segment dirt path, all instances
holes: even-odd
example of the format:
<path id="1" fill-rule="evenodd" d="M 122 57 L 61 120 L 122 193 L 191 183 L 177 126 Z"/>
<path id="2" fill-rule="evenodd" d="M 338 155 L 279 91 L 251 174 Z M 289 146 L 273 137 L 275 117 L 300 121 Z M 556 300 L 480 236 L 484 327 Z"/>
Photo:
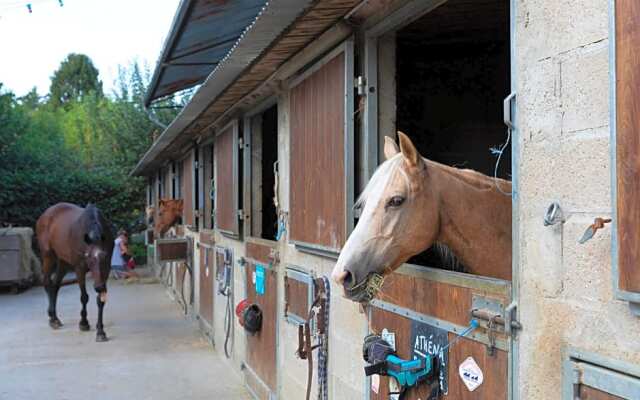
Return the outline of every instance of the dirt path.
<path id="1" fill-rule="evenodd" d="M 178 306 L 169 299 L 161 284 L 138 284 L 124 285 L 119 282 L 109 282 L 109 301 L 105 308 L 105 329 L 110 339 L 107 343 L 95 343 L 95 326 L 96 314 L 95 295 L 91 292 L 88 313 L 92 328 L 90 332 L 79 332 L 80 293 L 77 285 L 61 288 L 57 313 L 65 326 L 56 332 L 48 327 L 46 315 L 46 296 L 42 287 L 36 287 L 18 295 L 0 293 L 0 400 L 31 400 L 36 399 L 71 400 L 134 399 L 138 400 L 191 399 L 250 399 L 240 379 L 220 356 L 201 337 L 192 323 L 184 318 Z"/>

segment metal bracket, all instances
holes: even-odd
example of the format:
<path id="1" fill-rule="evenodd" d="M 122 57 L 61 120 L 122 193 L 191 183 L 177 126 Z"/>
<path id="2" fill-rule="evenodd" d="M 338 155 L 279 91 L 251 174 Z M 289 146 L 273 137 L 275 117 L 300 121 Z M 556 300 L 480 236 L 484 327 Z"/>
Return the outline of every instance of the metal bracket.
<path id="1" fill-rule="evenodd" d="M 472 305 L 471 316 L 481 321 L 481 326 L 486 329 L 489 340 L 488 349 L 488 355 L 494 355 L 496 337 L 495 334 L 499 332 L 503 332 L 508 336 L 515 336 L 515 330 L 521 329 L 521 324 L 513 317 L 517 306 L 515 302 L 510 303 L 506 308 L 499 300 L 477 295 L 472 296 Z"/>
<path id="2" fill-rule="evenodd" d="M 504 316 L 504 306 L 500 300 L 479 295 L 472 295 L 472 310 L 482 310 L 487 311 L 493 315 L 497 315 Z"/>
<path id="3" fill-rule="evenodd" d="M 504 99 L 503 104 L 503 120 L 505 125 L 511 130 L 515 129 L 515 125 L 513 120 L 512 109 L 512 103 L 516 96 L 516 92 L 512 92 Z"/>

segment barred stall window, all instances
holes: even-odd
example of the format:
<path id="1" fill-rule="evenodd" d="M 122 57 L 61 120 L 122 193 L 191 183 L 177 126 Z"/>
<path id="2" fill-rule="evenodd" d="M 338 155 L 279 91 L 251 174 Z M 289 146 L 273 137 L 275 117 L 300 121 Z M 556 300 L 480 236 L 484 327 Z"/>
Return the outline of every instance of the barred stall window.
<path id="1" fill-rule="evenodd" d="M 313 290 L 312 276 L 307 272 L 301 270 L 287 267 L 284 286 L 285 290 L 285 317 L 287 321 L 297 325 L 306 321 L 308 316 L 310 302 L 314 295 Z"/>

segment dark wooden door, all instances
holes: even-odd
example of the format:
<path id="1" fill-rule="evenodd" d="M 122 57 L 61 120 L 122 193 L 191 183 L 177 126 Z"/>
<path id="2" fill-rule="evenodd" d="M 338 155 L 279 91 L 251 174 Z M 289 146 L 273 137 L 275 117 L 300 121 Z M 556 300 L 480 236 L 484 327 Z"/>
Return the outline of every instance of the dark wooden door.
<path id="1" fill-rule="evenodd" d="M 205 321 L 213 328 L 214 298 L 213 288 L 214 286 L 214 251 L 207 247 L 203 247 L 200 252 L 199 286 L 199 316 Z"/>
<path id="2" fill-rule="evenodd" d="M 625 400 L 622 398 L 599 390 L 586 385 L 582 384 L 579 389 L 579 395 L 580 393 L 579 399 L 582 400 Z"/>
<path id="3" fill-rule="evenodd" d="M 506 400 L 508 391 L 508 343 L 503 328 L 497 326 L 495 334 L 496 346 L 491 352 L 488 347 L 488 332 L 485 321 L 480 321 L 482 327 L 454 343 L 458 333 L 464 330 L 470 323 L 472 309 L 479 299 L 488 299 L 505 307 L 509 304 L 510 288 L 509 282 L 426 268 L 405 266 L 386 279 L 382 292 L 381 300 L 374 300 L 370 309 L 370 329 L 379 335 L 385 331 L 395 337 L 396 351 L 401 358 L 412 359 L 420 353 L 436 354 L 449 343 L 453 343 L 443 354 L 445 363 L 441 375 L 444 382 L 441 388 L 441 399 L 470 400 Z M 482 373 L 484 382 L 472 391 L 468 389 L 459 374 L 459 368 L 469 357 Z M 376 391 L 372 386 L 371 399 L 389 399 L 389 378 L 381 377 Z M 405 398 L 413 400 L 427 398 L 431 391 L 429 385 L 421 385 L 410 390 Z"/>
<path id="4" fill-rule="evenodd" d="M 616 77 L 616 162 L 617 228 L 618 286 L 621 291 L 636 293 L 640 292 L 640 269 L 637 264 L 640 257 L 640 231 L 638 227 L 640 220 L 640 164 L 640 117 L 640 51 L 640 3 L 636 0 L 617 0 L 615 3 Z"/>
<path id="5" fill-rule="evenodd" d="M 275 395 L 277 386 L 277 366 L 276 362 L 277 342 L 277 325 L 278 321 L 277 306 L 278 275 L 269 259 L 271 246 L 248 243 L 247 248 L 246 284 L 248 301 L 259 306 L 263 314 L 263 321 L 261 330 L 256 335 L 247 335 L 247 364 L 255 377 L 248 376 L 247 382 L 258 396 L 265 399 L 269 397 L 269 392 Z M 257 289 L 256 269 L 261 267 L 264 271 L 264 293 L 260 294 Z M 262 383 L 255 381 L 256 376 Z M 269 391 L 265 391 L 265 384 Z"/>

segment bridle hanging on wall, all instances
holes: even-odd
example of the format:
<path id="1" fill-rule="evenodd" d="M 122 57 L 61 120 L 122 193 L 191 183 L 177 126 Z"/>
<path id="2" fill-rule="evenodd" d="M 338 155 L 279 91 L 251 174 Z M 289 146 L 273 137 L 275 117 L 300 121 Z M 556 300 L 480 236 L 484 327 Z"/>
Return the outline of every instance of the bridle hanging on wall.
<path id="1" fill-rule="evenodd" d="M 316 294 L 314 300 L 309 309 L 309 313 L 305 322 L 298 325 L 298 348 L 296 352 L 297 356 L 308 361 L 308 372 L 307 379 L 306 400 L 310 400 L 313 375 L 313 351 L 318 348 L 318 361 L 317 365 L 318 371 L 318 400 L 328 400 L 328 376 L 327 372 L 328 364 L 328 347 L 330 304 L 330 283 L 326 275 L 313 280 Z M 311 323 L 316 317 L 316 332 L 312 333 Z M 312 342 L 312 336 L 317 336 L 318 342 L 314 345 Z"/>

